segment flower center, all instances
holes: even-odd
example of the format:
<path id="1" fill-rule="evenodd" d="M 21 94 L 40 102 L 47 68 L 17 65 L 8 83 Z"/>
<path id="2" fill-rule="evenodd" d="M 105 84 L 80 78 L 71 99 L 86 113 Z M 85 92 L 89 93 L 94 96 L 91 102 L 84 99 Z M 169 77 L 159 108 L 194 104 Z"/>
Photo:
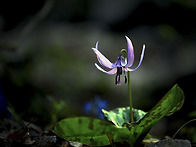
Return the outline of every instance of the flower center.
<path id="1" fill-rule="evenodd" d="M 120 85 L 120 76 L 122 75 L 123 71 L 123 67 L 117 67 L 117 73 L 115 79 L 115 83 L 116 85 Z M 127 79 L 126 74 L 124 69 L 125 81 L 125 83 L 127 83 Z"/>
<path id="2" fill-rule="evenodd" d="M 127 59 L 122 56 L 119 56 L 116 62 L 115 63 L 116 66 L 119 67 L 125 67 L 125 66 L 127 63 Z"/>

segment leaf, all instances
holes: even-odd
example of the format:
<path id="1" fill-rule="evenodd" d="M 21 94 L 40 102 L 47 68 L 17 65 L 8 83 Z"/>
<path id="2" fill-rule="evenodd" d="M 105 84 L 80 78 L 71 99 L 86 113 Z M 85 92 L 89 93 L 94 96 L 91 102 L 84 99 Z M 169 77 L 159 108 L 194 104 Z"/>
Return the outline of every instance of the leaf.
<path id="1" fill-rule="evenodd" d="M 143 135 L 147 134 L 150 129 L 165 116 L 168 116 L 179 110 L 182 106 L 184 102 L 184 94 L 183 92 L 177 84 L 170 89 L 170 90 L 154 107 L 151 111 L 150 111 L 140 120 L 138 124 L 133 126 L 133 125 L 128 126 L 131 132 L 131 134 L 134 134 L 134 137 L 129 140 L 134 142 L 140 137 L 146 137 Z"/>
<path id="2" fill-rule="evenodd" d="M 54 130 L 57 135 L 69 141 L 74 141 L 82 143 L 87 145 L 100 146 L 109 145 L 110 143 L 110 141 L 108 137 L 112 137 L 114 142 L 121 142 L 126 140 L 127 139 L 123 137 L 127 137 L 129 132 L 127 128 L 124 128 L 126 127 L 120 129 L 111 123 L 103 120 L 91 118 L 89 117 L 77 117 L 73 118 L 69 118 L 61 120 L 57 125 L 56 125 Z M 119 135 L 120 133 L 120 137 Z"/>
<path id="3" fill-rule="evenodd" d="M 143 139 L 151 128 L 159 121 L 165 116 L 168 116 L 179 110 L 182 106 L 184 102 L 184 96 L 183 92 L 178 85 L 174 85 L 171 89 L 155 106 L 152 110 L 145 114 L 143 111 L 134 109 L 135 113 L 134 115 L 137 116 L 137 123 L 125 123 L 129 120 L 128 115 L 128 108 L 119 108 L 114 111 L 104 111 L 105 114 L 108 114 L 108 119 L 110 119 L 115 125 L 109 122 L 102 120 L 85 117 L 78 117 L 65 119 L 61 121 L 56 125 L 54 130 L 57 135 L 69 141 L 74 141 L 82 143 L 87 145 L 100 146 L 109 145 L 111 141 L 114 142 L 121 142 L 125 141 L 129 143 L 130 146 L 132 146 L 138 141 Z"/>
<path id="4" fill-rule="evenodd" d="M 129 106 L 127 107 L 117 108 L 113 110 L 109 111 L 104 110 L 103 108 L 102 111 L 104 114 L 104 115 L 107 119 L 108 120 L 114 123 L 116 126 L 121 127 L 122 127 L 124 123 L 130 123 L 130 108 Z M 138 109 L 133 109 L 134 120 L 137 122 L 138 121 L 147 113 L 143 111 Z"/>

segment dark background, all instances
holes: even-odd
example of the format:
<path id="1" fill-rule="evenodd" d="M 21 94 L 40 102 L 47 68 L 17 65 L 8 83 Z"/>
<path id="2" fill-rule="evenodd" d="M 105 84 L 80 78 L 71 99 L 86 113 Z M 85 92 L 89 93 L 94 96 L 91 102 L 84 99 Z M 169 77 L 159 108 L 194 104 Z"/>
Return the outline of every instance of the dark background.
<path id="1" fill-rule="evenodd" d="M 103 73 L 96 69 L 94 65 L 97 61 L 95 54 L 91 49 L 99 40 L 99 49 L 110 61 L 115 62 L 122 48 L 127 48 L 125 37 L 126 34 L 133 42 L 135 54 L 135 63 L 133 69 L 138 64 L 143 44 L 146 45 L 145 57 L 140 68 L 131 73 L 133 100 L 133 107 L 149 111 L 176 82 L 182 88 L 185 94 L 185 103 L 182 109 L 171 116 L 164 119 L 152 131 L 156 136 L 161 137 L 174 134 L 180 126 L 195 116 L 196 98 L 195 90 L 196 76 L 196 23 L 195 19 L 196 13 L 196 2 L 193 0 L 169 0 L 165 1 L 157 0 L 115 0 L 75 0 L 69 1 L 63 0 L 15 1 L 8 0 L 0 2 L 0 83 L 3 94 L 9 107 L 16 115 L 11 117 L 29 121 L 34 121 L 38 125 L 45 127 L 49 124 L 54 123 L 62 118 L 81 115 L 88 115 L 96 117 L 93 113 L 86 114 L 84 110 L 84 103 L 91 103 L 98 94 L 100 99 L 107 103 L 107 110 L 129 105 L 127 87 L 123 82 L 121 86 L 114 85 L 115 76 L 110 76 Z M 192 130 L 186 128 L 179 137 L 189 138 L 187 131 L 195 130 L 193 122 L 189 127 L 193 127 Z M 3 103 L 0 108 L 4 108 Z"/>

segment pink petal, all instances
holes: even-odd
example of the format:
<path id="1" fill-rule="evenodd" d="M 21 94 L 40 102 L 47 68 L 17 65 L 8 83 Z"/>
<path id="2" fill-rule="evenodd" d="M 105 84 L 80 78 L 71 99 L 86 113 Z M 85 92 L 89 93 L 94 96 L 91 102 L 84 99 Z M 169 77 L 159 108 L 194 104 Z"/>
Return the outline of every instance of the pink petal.
<path id="1" fill-rule="evenodd" d="M 102 65 L 106 67 L 111 69 L 112 67 L 113 69 L 113 63 L 111 63 L 100 51 L 99 53 L 98 46 L 98 41 L 96 44 L 96 48 L 92 48 L 95 53 L 97 56 L 98 60 L 100 63 Z"/>
<path id="2" fill-rule="evenodd" d="M 95 65 L 97 68 L 98 69 L 103 72 L 107 74 L 114 75 L 112 74 L 116 74 L 117 70 L 117 68 L 113 68 L 112 70 L 108 71 L 106 71 L 99 66 L 95 63 Z"/>
<path id="3" fill-rule="evenodd" d="M 128 62 L 126 66 L 127 67 L 129 67 L 133 65 L 134 61 L 134 52 L 132 43 L 130 39 L 126 36 L 125 36 L 127 41 L 128 51 Z"/>
<path id="4" fill-rule="evenodd" d="M 144 56 L 145 46 L 144 44 L 143 46 L 142 53 L 140 59 L 140 61 L 138 65 L 135 69 L 126 68 L 128 72 L 129 71 L 133 71 L 140 67 L 141 64 Z"/>

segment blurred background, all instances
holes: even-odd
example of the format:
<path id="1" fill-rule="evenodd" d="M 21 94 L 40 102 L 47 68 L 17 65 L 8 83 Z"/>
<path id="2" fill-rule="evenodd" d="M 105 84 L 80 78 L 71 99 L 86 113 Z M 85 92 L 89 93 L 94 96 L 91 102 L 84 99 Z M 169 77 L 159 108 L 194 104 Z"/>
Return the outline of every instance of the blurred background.
<path id="1" fill-rule="evenodd" d="M 176 82 L 183 90 L 185 94 L 185 103 L 182 109 L 171 116 L 164 119 L 152 129 L 153 136 L 162 137 L 169 135 L 173 135 L 179 127 L 196 115 L 196 96 L 195 92 L 196 74 L 196 23 L 195 19 L 196 15 L 196 0 L 169 0 L 165 1 L 159 0 L 80 0 L 42 0 L 36 1 L 32 0 L 24 1 L 26 0 L 16 1 L 7 0 L 0 2 L 0 106 L 0 117 L 33 122 L 39 126 L 44 128 L 54 124 L 59 120 L 63 118 L 82 115 L 102 118 L 101 111 L 102 107 L 108 110 L 129 105 L 127 86 L 121 80 L 121 86 L 115 86 L 115 75 L 107 75 L 97 70 L 94 64 L 98 62 L 95 54 L 91 49 L 99 40 L 99 49 L 111 62 L 115 62 L 122 48 L 128 49 L 125 37 L 126 34 L 132 41 L 134 46 L 135 58 L 133 68 L 138 65 L 143 44 L 146 45 L 145 57 L 141 66 L 135 71 L 131 73 L 131 82 L 134 108 L 141 109 L 148 112 Z M 178 137 L 191 139 L 196 141 L 196 123 L 192 123 L 182 130 Z"/>

